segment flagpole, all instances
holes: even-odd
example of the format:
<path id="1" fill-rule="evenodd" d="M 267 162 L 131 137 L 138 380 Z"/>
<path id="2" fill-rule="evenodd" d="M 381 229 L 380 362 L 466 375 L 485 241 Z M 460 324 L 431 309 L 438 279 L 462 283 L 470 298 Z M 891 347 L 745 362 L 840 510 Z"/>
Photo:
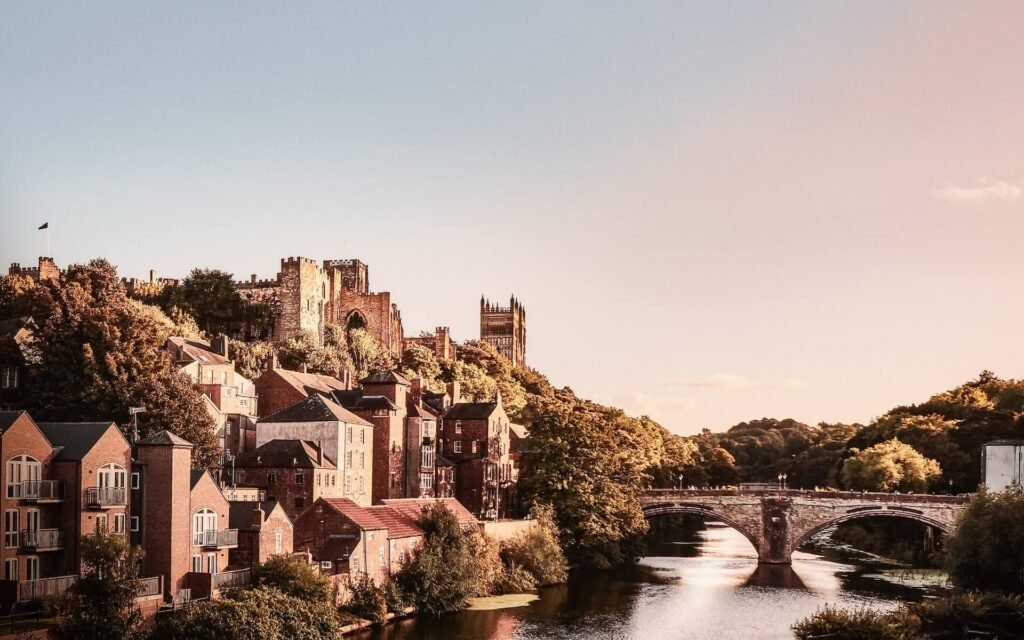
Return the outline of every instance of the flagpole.
<path id="1" fill-rule="evenodd" d="M 50 251 L 50 230 L 47 222 L 46 235 L 46 257 L 52 258 Z"/>

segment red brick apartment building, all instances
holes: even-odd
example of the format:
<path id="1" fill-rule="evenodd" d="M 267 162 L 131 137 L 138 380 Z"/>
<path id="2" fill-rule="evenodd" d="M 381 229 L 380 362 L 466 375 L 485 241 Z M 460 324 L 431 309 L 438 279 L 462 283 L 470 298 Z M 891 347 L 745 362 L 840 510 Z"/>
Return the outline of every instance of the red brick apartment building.
<path id="1" fill-rule="evenodd" d="M 291 555 L 293 550 L 293 523 L 279 502 L 273 501 L 261 502 L 229 502 L 229 527 L 237 529 L 239 533 L 238 547 L 229 550 L 230 566 L 234 568 L 254 568 L 265 562 L 273 555 Z"/>
<path id="2" fill-rule="evenodd" d="M 270 502 L 277 504 L 292 520 L 321 497 L 343 497 L 344 482 L 334 461 L 325 455 L 322 444 L 314 441 L 275 439 L 261 445 L 254 450 L 239 457 L 235 462 L 234 483 L 240 486 L 259 488 Z"/>
<path id="3" fill-rule="evenodd" d="M 348 383 L 330 376 L 308 373 L 304 370 L 296 371 L 279 368 L 276 355 L 268 359 L 266 371 L 253 382 L 260 401 L 259 414 L 261 418 L 271 415 L 314 394 L 330 396 L 331 392 L 348 390 Z"/>

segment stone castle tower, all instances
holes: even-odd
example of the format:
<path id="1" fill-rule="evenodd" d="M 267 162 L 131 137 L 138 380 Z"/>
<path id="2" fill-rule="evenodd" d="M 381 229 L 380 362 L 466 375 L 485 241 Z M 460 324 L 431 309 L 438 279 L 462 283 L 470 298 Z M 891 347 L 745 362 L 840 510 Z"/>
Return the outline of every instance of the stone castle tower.
<path id="1" fill-rule="evenodd" d="M 480 303 L 480 339 L 493 345 L 497 351 L 509 359 L 516 368 L 526 367 L 526 313 L 524 307 L 512 296 L 508 307 L 499 306 L 482 297 Z"/>
<path id="2" fill-rule="evenodd" d="M 390 292 L 372 292 L 369 285 L 368 266 L 357 259 L 337 259 L 323 261 L 323 270 L 328 280 L 326 300 L 325 318 L 327 322 L 343 326 L 347 330 L 364 329 L 379 340 L 382 345 L 394 356 L 400 356 L 404 347 L 404 338 L 401 314 L 396 304 L 392 302 Z"/>

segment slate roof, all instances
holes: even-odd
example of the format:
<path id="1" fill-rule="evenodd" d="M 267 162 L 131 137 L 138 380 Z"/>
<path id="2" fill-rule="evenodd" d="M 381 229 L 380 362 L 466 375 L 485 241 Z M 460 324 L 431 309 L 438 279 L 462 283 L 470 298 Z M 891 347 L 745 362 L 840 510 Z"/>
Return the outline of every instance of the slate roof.
<path id="1" fill-rule="evenodd" d="M 384 384 L 399 384 L 407 386 L 411 386 L 411 382 L 406 378 L 400 374 L 394 371 L 375 371 L 359 382 L 363 385 Z"/>
<path id="2" fill-rule="evenodd" d="M 423 498 L 404 498 L 402 499 L 387 499 L 383 500 L 384 505 L 388 506 L 414 522 L 418 522 L 423 517 L 423 511 L 436 502 L 440 502 L 455 515 L 460 524 L 464 526 L 478 526 L 479 522 L 456 498 L 441 498 L 437 499 Z"/>
<path id="3" fill-rule="evenodd" d="M 0 432 L 1 432 L 9 428 L 22 414 L 27 413 L 24 411 L 0 411 Z"/>
<path id="4" fill-rule="evenodd" d="M 445 420 L 488 420 L 498 407 L 497 403 L 489 402 L 491 403 L 460 403 L 452 405 L 444 415 Z"/>
<path id="5" fill-rule="evenodd" d="M 199 482 L 203 477 L 203 476 L 208 474 L 208 470 L 194 470 L 196 469 L 190 471 L 190 489 L 194 489 Z M 212 481 L 212 475 L 211 478 Z"/>
<path id="6" fill-rule="evenodd" d="M 385 504 L 368 507 L 366 510 L 370 512 L 388 527 L 388 539 L 423 536 L 424 532 L 408 515 L 397 510 Z"/>
<path id="7" fill-rule="evenodd" d="M 261 423 L 283 423 L 306 422 L 334 421 L 369 426 L 373 425 L 351 412 L 335 402 L 317 393 L 311 395 L 260 420 Z"/>
<path id="8" fill-rule="evenodd" d="M 984 447 L 985 446 L 1024 446 L 1024 439 L 1000 439 L 985 443 Z"/>
<path id="9" fill-rule="evenodd" d="M 120 433 L 115 424 L 111 422 L 42 422 L 37 425 L 56 450 L 61 449 L 53 458 L 57 460 L 81 460 L 96 444 L 111 427 Z"/>
<path id="10" fill-rule="evenodd" d="M 372 513 L 365 508 L 360 506 L 350 499 L 344 498 L 320 498 L 325 504 L 346 517 L 362 529 L 366 530 L 375 529 L 385 529 L 386 525 Z"/>
<path id="11" fill-rule="evenodd" d="M 163 430 L 146 438 L 139 440 L 136 446 L 172 446 L 193 447 L 191 443 L 176 435 L 168 431 Z"/>
<path id="12" fill-rule="evenodd" d="M 290 468 L 296 467 L 336 469 L 336 463 L 327 456 L 322 454 L 322 463 L 317 463 L 318 449 L 316 442 L 307 440 L 289 439 L 274 439 L 258 447 L 252 451 L 239 455 L 236 461 L 236 466 L 243 467 Z"/>
<path id="13" fill-rule="evenodd" d="M 509 428 L 510 434 L 520 439 L 524 439 L 529 437 L 529 432 L 525 426 L 513 423 L 509 423 Z"/>
<path id="14" fill-rule="evenodd" d="M 276 375 L 302 394 L 308 395 L 314 392 L 329 394 L 333 391 L 345 391 L 345 385 L 339 380 L 331 376 L 310 373 L 306 373 L 278 368 L 267 371 L 262 375 Z"/>
<path id="15" fill-rule="evenodd" d="M 260 527 L 252 526 L 252 513 L 258 508 L 264 510 L 263 521 L 264 523 L 278 506 L 278 501 L 272 501 L 252 502 L 240 501 L 238 502 L 229 502 L 228 518 L 229 522 L 228 527 L 248 531 L 257 531 Z"/>
<path id="16" fill-rule="evenodd" d="M 175 336 L 168 338 L 168 341 L 175 345 L 182 357 L 179 362 L 185 362 L 189 363 L 197 361 L 203 364 L 229 364 L 231 361 L 212 349 L 209 341 L 194 339 L 189 339 Z"/>
<path id="17" fill-rule="evenodd" d="M 428 406 L 423 406 L 412 404 L 410 404 L 408 408 L 408 416 L 413 417 L 430 420 L 436 420 L 439 416 L 433 409 Z"/>

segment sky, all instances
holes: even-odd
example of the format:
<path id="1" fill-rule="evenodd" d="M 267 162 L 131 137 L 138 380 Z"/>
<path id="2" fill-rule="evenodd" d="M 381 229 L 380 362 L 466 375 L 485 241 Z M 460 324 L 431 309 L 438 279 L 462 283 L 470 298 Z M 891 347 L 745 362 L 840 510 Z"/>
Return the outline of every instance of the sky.
<path id="1" fill-rule="evenodd" d="M 811 422 L 866 422 L 897 405 L 919 402 L 990 369 L 1005 378 L 1024 378 L 1024 250 L 1024 3 L 1012 1 L 616 2 L 16 2 L 0 0 L 0 263 L 34 264 L 47 247 L 42 222 L 50 223 L 50 252 L 60 266 L 105 256 L 126 276 L 182 276 L 195 266 L 274 278 L 282 257 L 359 258 L 370 265 L 371 288 L 393 293 L 409 335 L 447 324 L 458 340 L 478 337 L 478 298 L 520 299 L 528 311 L 527 363 L 586 397 L 652 416 L 679 434 L 770 416 Z"/>

